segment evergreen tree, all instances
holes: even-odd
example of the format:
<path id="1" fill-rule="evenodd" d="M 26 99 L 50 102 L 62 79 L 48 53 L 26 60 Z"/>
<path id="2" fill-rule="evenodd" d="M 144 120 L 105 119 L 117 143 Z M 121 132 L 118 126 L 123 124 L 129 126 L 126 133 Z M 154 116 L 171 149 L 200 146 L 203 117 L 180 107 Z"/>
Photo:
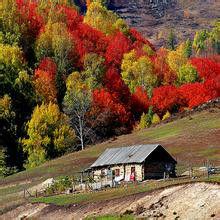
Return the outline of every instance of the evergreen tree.
<path id="1" fill-rule="evenodd" d="M 171 30 L 168 36 L 168 38 L 167 45 L 168 49 L 173 50 L 175 50 L 177 41 L 176 38 L 176 36 L 174 32 L 172 31 L 174 30 Z"/>
<path id="2" fill-rule="evenodd" d="M 190 58 L 192 55 L 192 41 L 191 43 L 190 39 L 187 39 L 186 44 L 185 42 L 184 55 L 188 58 Z"/>

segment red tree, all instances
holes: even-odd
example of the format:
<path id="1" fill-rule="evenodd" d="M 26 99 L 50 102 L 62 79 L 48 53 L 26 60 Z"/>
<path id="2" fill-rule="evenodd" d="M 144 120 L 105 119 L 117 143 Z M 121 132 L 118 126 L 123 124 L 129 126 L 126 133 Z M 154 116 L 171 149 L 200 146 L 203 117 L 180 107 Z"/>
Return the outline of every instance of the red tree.
<path id="1" fill-rule="evenodd" d="M 154 89 L 153 91 L 153 95 L 151 101 L 151 105 L 153 105 L 153 108 L 154 112 L 159 113 L 157 114 L 163 115 L 167 110 L 171 112 L 176 112 L 179 108 L 179 107 L 183 105 L 183 100 L 181 96 L 181 94 L 175 86 L 171 86 L 170 85 L 166 86 L 162 86 Z"/>
<path id="2" fill-rule="evenodd" d="M 150 104 L 149 99 L 147 95 L 146 91 L 144 91 L 142 87 L 137 87 L 135 92 L 131 97 L 131 109 L 135 118 L 136 119 L 138 120 L 144 111 L 146 113 L 148 110 Z"/>
<path id="3" fill-rule="evenodd" d="M 121 77 L 117 69 L 113 67 L 110 67 L 107 71 L 104 78 L 104 85 L 107 90 L 108 91 L 115 96 L 115 98 L 124 104 L 129 108 L 130 92 L 129 88 L 127 86 L 121 78 Z"/>
<path id="4" fill-rule="evenodd" d="M 51 58 L 44 58 L 40 63 L 38 69 L 35 70 L 35 88 L 38 94 L 41 96 L 42 100 L 48 103 L 51 101 L 52 102 L 56 102 L 57 100 L 57 91 L 56 86 L 55 79 L 57 68 L 56 64 L 55 64 Z"/>
<path id="5" fill-rule="evenodd" d="M 208 101 L 216 98 L 220 96 L 220 89 L 215 80 L 211 79 L 209 80 L 208 80 L 204 83 L 197 83 L 199 82 L 188 84 L 182 85 L 179 89 L 179 91 L 184 99 L 186 104 L 186 107 L 192 108 L 200 105 Z"/>
<path id="6" fill-rule="evenodd" d="M 54 59 L 52 59 L 48 57 L 43 59 L 42 58 L 41 62 L 40 62 L 37 70 L 40 70 L 43 71 L 49 75 L 46 76 L 52 80 L 54 80 L 56 75 L 57 67 L 53 60 Z M 36 71 L 35 74 L 36 78 L 41 77 L 41 76 L 38 71 Z"/>
<path id="7" fill-rule="evenodd" d="M 20 16 L 19 17 L 18 23 L 21 25 L 24 24 L 26 28 L 25 33 L 27 35 L 35 39 L 44 23 L 43 20 L 43 18 L 38 14 L 37 9 L 37 2 L 31 1 L 20 0 L 16 0 L 18 12 Z"/>
<path id="8" fill-rule="evenodd" d="M 108 65 L 113 65 L 119 67 L 120 67 L 122 59 L 123 59 L 123 55 L 131 50 L 132 43 L 123 33 L 119 32 L 118 32 L 113 36 L 109 37 L 109 44 L 106 51 L 105 57 Z"/>
<path id="9" fill-rule="evenodd" d="M 67 27 L 69 30 L 70 31 L 74 31 L 79 27 L 77 26 L 83 22 L 83 18 L 74 8 L 70 7 L 68 7 L 63 5 L 58 7 L 61 9 L 61 13 L 64 14 L 65 14 L 66 23 Z"/>
<path id="10" fill-rule="evenodd" d="M 132 124 L 131 115 L 129 111 L 127 111 L 127 107 L 121 103 L 119 101 L 115 95 L 109 92 L 104 89 L 99 89 L 101 90 L 95 90 L 93 93 L 93 106 L 91 110 L 91 114 L 95 120 L 91 123 L 93 128 L 95 129 L 98 134 L 105 137 L 109 137 L 113 135 L 118 135 L 129 132 L 132 128 Z"/>
<path id="11" fill-rule="evenodd" d="M 218 79 L 216 80 L 220 81 L 220 63 L 215 62 L 207 58 L 192 58 L 191 61 L 192 65 L 196 68 L 198 72 L 200 77 L 206 79 L 204 80 L 211 79 Z"/>
<path id="12" fill-rule="evenodd" d="M 90 53 L 96 53 L 102 56 L 104 56 L 108 43 L 107 39 L 104 34 L 97 30 L 84 23 L 80 23 L 75 31 L 71 32 L 72 37 L 76 47 L 76 51 L 77 51 L 80 57 L 80 62 L 82 65 L 85 54 Z"/>

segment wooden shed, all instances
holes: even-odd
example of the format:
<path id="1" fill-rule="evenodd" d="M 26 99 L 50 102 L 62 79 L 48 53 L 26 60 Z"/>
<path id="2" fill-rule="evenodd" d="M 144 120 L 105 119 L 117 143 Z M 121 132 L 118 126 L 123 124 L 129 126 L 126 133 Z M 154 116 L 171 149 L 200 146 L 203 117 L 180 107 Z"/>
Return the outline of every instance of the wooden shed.
<path id="1" fill-rule="evenodd" d="M 125 147 L 115 148 L 107 148 L 104 152 L 89 168 L 93 175 L 94 179 L 107 178 L 112 178 L 116 181 L 142 181 L 148 179 L 156 179 L 163 178 L 165 174 L 171 177 L 176 177 L 175 169 L 177 161 L 166 151 L 162 145 L 156 144 L 151 145 L 141 145 Z"/>

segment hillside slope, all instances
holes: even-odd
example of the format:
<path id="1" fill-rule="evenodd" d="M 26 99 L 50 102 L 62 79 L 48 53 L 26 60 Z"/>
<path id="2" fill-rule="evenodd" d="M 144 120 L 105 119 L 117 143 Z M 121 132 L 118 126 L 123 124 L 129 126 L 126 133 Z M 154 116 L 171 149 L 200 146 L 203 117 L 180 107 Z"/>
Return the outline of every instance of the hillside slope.
<path id="1" fill-rule="evenodd" d="M 139 0 L 108 0 L 108 5 L 110 9 L 116 12 L 120 16 L 126 20 L 129 25 L 136 28 L 141 32 L 148 38 L 150 39 L 152 43 L 158 47 L 164 45 L 168 34 L 170 29 L 174 29 L 177 36 L 180 41 L 188 38 L 192 38 L 196 30 L 203 29 L 208 29 L 212 27 L 213 23 L 216 19 L 220 18 L 219 9 L 220 11 L 220 1 L 216 0 L 195 0 L 191 1 L 187 0 L 168 0 L 164 1 L 160 0 L 159 1 Z M 84 9 L 85 8 L 85 4 L 83 0 L 74 1 Z"/>
<path id="2" fill-rule="evenodd" d="M 42 182 L 46 179 L 52 177 L 57 177 L 63 175 L 76 175 L 78 171 L 88 167 L 106 148 L 138 144 L 159 143 L 163 145 L 178 161 L 178 170 L 179 174 L 188 168 L 189 163 L 191 163 L 195 166 L 203 166 L 205 161 L 209 160 L 216 165 L 220 165 L 220 146 L 220 109 L 219 106 L 201 112 L 197 112 L 190 116 L 166 124 L 162 124 L 148 129 L 132 133 L 132 134 L 122 136 L 97 145 L 88 147 L 86 150 L 69 154 L 60 158 L 48 162 L 39 167 L 16 174 L 0 180 L 0 209 L 3 209 L 8 206 L 19 204 L 24 202 L 22 198 L 22 192 L 23 188 L 30 188 Z"/>

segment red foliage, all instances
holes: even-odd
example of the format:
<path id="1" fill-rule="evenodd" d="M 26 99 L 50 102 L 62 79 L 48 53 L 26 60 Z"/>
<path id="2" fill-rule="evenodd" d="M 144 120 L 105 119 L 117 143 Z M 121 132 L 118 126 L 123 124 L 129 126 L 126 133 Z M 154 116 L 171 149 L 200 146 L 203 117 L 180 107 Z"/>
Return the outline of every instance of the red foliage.
<path id="1" fill-rule="evenodd" d="M 211 80 L 208 80 L 204 83 L 198 83 L 198 82 L 190 84 L 186 84 L 182 85 L 179 89 L 179 91 L 184 99 L 187 107 L 192 108 L 200 105 L 208 101 L 216 98 L 220 96 L 220 89 L 216 83 L 213 79 L 209 79 Z"/>
<path id="2" fill-rule="evenodd" d="M 99 109 L 98 114 L 102 114 L 104 112 L 108 112 L 111 117 L 113 121 L 111 122 L 118 124 L 122 126 L 125 123 L 129 123 L 130 121 L 130 113 L 128 112 L 127 111 L 126 107 L 121 103 L 120 103 L 114 95 L 104 89 L 100 89 L 102 90 L 95 90 L 93 93 L 93 107 L 94 105 L 97 110 L 97 108 Z"/>
<path id="3" fill-rule="evenodd" d="M 130 91 L 128 87 L 127 86 L 121 78 L 121 77 L 117 69 L 113 67 L 112 67 L 108 69 L 104 78 L 104 85 L 107 90 L 112 94 L 114 94 L 115 98 L 121 102 L 127 105 L 128 105 L 130 98 Z"/>
<path id="4" fill-rule="evenodd" d="M 110 37 L 109 40 L 109 44 L 106 51 L 105 57 L 108 65 L 114 65 L 118 67 L 120 67 L 122 59 L 123 59 L 123 55 L 131 50 L 132 43 L 125 35 L 120 32 L 117 32 L 115 35 Z"/>
<path id="5" fill-rule="evenodd" d="M 43 101 L 49 103 L 50 101 L 55 103 L 57 100 L 57 91 L 56 86 L 55 79 L 57 68 L 56 64 L 54 62 L 51 58 L 47 57 L 49 58 L 43 58 L 38 67 L 39 68 L 35 70 L 35 88 L 37 93 L 42 97 L 43 97 Z"/>
<path id="6" fill-rule="evenodd" d="M 27 27 L 26 34 L 29 35 L 31 37 L 35 38 L 38 34 L 43 25 L 44 24 L 43 19 L 37 12 L 37 3 L 33 1 L 17 0 L 16 0 L 18 12 L 20 16 L 18 22 L 20 25 L 25 24 L 26 29 Z"/>
<path id="7" fill-rule="evenodd" d="M 200 77 L 206 79 L 204 80 L 211 79 L 215 79 L 219 81 L 220 81 L 220 63 L 215 62 L 207 58 L 192 58 L 191 61 L 192 65 L 196 68 L 198 72 Z"/>
<path id="8" fill-rule="evenodd" d="M 181 96 L 181 94 L 175 86 L 167 85 L 169 86 L 162 86 L 154 89 L 153 91 L 153 95 L 151 101 L 151 105 L 153 105 L 153 111 L 159 114 L 159 115 L 163 115 L 167 110 L 171 112 L 176 112 L 179 108 L 179 107 L 183 105 L 183 100 Z"/>
<path id="9" fill-rule="evenodd" d="M 134 115 L 137 120 L 140 117 L 143 112 L 147 112 L 150 104 L 149 101 L 149 99 L 145 90 L 144 91 L 142 87 L 137 87 L 135 92 L 131 97 L 131 108 Z"/>
<path id="10" fill-rule="evenodd" d="M 35 77 L 38 78 L 42 76 L 42 72 L 45 76 L 43 77 L 46 77 L 52 80 L 54 80 L 56 75 L 57 67 L 53 60 L 51 58 L 47 57 L 47 58 L 42 59 L 37 70 L 35 72 Z"/>
<path id="11" fill-rule="evenodd" d="M 65 14 L 66 18 L 67 29 L 68 27 L 69 31 L 73 31 L 77 28 L 79 27 L 77 26 L 83 22 L 83 18 L 75 9 L 65 6 L 60 6 L 61 12 L 61 13 Z"/>
<path id="12" fill-rule="evenodd" d="M 167 57 L 167 51 L 165 49 L 161 48 L 161 49 L 157 51 L 157 53 L 153 58 L 154 67 L 154 71 L 158 78 L 161 84 L 166 85 L 171 85 L 175 82 L 176 78 L 176 74 L 172 71 L 166 61 Z"/>
<path id="13" fill-rule="evenodd" d="M 108 41 L 104 34 L 101 32 L 93 28 L 86 24 L 82 23 L 80 23 L 75 31 L 71 32 L 70 32 L 75 45 L 75 49 L 77 52 L 79 56 L 79 59 L 78 66 L 82 66 L 83 60 L 84 60 L 84 56 L 88 53 L 96 53 L 102 56 L 104 56 L 108 43 Z"/>

